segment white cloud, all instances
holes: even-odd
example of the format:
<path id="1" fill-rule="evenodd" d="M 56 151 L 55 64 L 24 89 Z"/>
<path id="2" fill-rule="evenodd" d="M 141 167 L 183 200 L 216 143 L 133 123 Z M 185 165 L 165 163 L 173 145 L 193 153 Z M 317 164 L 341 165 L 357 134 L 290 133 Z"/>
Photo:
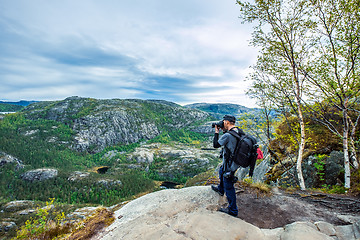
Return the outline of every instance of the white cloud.
<path id="1" fill-rule="evenodd" d="M 110 0 L 104 1 L 84 0 L 72 1 L 68 0 L 58 1 L 35 0 L 3 1 L 0 11 L 0 26 L 6 26 L 0 33 L 0 51 L 4 52 L 0 58 L 0 78 L 4 87 L 0 89 L 0 94 L 4 100 L 33 99 L 59 99 L 74 95 L 102 98 L 111 98 L 116 97 L 161 98 L 178 102 L 189 103 L 193 101 L 240 103 L 249 106 L 254 106 L 244 94 L 248 85 L 243 81 L 249 72 L 249 66 L 256 61 L 256 50 L 247 45 L 252 34 L 248 26 L 241 25 L 238 19 L 238 7 L 233 0 L 220 1 L 216 0 L 195 0 L 173 1 L 161 0 L 147 1 L 143 0 L 121 1 Z M 227 101 L 220 100 L 221 96 L 226 96 Z"/>

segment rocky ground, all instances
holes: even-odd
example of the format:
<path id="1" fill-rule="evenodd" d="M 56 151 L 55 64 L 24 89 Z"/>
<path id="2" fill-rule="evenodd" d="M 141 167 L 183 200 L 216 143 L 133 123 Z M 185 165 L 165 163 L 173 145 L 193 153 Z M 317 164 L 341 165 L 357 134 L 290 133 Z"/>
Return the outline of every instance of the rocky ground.
<path id="1" fill-rule="evenodd" d="M 271 195 L 261 195 L 259 192 L 237 187 L 239 214 L 237 218 L 218 212 L 219 207 L 226 204 L 226 197 L 221 197 L 211 190 L 209 186 L 193 187 L 176 190 L 164 190 L 146 195 L 127 204 L 115 213 L 115 222 L 104 230 L 98 233 L 93 239 L 257 239 L 278 240 L 314 239 L 318 240 L 325 239 L 351 240 L 360 238 L 360 223 L 359 198 L 344 198 L 312 194 L 288 193 L 275 189 Z M 343 206 L 339 207 L 336 202 L 344 202 Z M 348 208 L 349 204 L 353 206 Z"/>
<path id="2" fill-rule="evenodd" d="M 272 229 L 284 226 L 291 223 L 299 221 L 315 222 L 322 221 L 330 223 L 334 225 L 346 225 L 355 221 L 354 219 L 360 219 L 360 198 L 354 197 L 348 197 L 337 195 L 330 195 L 321 193 L 309 192 L 289 192 L 273 187 L 271 195 L 263 195 L 258 192 L 237 184 L 236 188 L 237 192 L 237 204 L 239 209 L 239 213 L 238 217 L 248 222 L 261 228 Z M 226 198 L 223 205 L 226 206 Z"/>

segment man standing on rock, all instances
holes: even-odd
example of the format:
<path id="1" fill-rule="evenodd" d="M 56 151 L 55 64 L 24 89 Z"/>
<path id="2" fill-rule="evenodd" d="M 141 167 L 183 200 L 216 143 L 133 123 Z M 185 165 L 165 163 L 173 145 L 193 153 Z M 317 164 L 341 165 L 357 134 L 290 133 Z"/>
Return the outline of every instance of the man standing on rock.
<path id="1" fill-rule="evenodd" d="M 236 203 L 236 195 L 234 185 L 238 178 L 233 175 L 239 166 L 235 162 L 230 163 L 229 159 L 231 155 L 235 150 L 237 142 L 237 140 L 232 134 L 228 133 L 230 130 L 235 131 L 241 136 L 245 134 L 243 131 L 235 126 L 236 117 L 229 115 L 225 115 L 220 123 L 213 124 L 215 128 L 215 135 L 213 141 L 213 147 L 218 148 L 222 146 L 224 147 L 222 153 L 223 161 L 222 165 L 219 170 L 219 174 L 220 184 L 217 186 L 212 185 L 211 188 L 221 196 L 225 193 L 229 204 L 228 208 L 220 208 L 219 211 L 226 213 L 232 216 L 237 216 L 238 210 Z M 224 133 L 219 140 L 219 130 L 222 129 Z"/>

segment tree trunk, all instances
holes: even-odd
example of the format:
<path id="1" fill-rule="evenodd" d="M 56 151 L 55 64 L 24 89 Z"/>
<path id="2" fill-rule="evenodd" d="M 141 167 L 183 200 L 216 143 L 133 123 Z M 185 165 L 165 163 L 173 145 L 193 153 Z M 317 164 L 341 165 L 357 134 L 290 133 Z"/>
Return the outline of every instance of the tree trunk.
<path id="1" fill-rule="evenodd" d="M 298 113 L 299 122 L 300 126 L 301 140 L 299 146 L 297 161 L 297 174 L 301 190 L 305 190 L 306 189 L 304 180 L 302 172 L 302 162 L 303 154 L 305 146 L 305 126 L 301 105 L 301 95 L 300 84 L 296 74 L 295 73 L 295 68 L 293 68 L 294 74 L 294 78 L 296 85 L 296 101 Z"/>
<path id="2" fill-rule="evenodd" d="M 359 169 L 359 163 L 357 159 L 356 149 L 354 141 L 356 130 L 356 126 L 358 121 L 356 121 L 356 124 L 354 124 L 349 116 L 348 117 L 350 127 L 351 125 L 350 138 L 350 157 L 349 157 L 351 162 L 353 166 L 356 170 Z"/>
<path id="3" fill-rule="evenodd" d="M 343 116 L 344 120 L 343 131 L 343 143 L 344 161 L 345 179 L 345 183 L 344 187 L 348 189 L 350 188 L 350 180 L 351 175 L 350 168 L 349 154 L 348 147 L 348 122 L 347 113 L 346 109 L 343 109 Z"/>
<path id="4" fill-rule="evenodd" d="M 305 126 L 301 109 L 300 105 L 298 108 L 298 110 L 300 123 L 301 139 L 299 147 L 298 155 L 297 160 L 297 174 L 299 181 L 299 183 L 301 190 L 305 190 L 306 189 L 304 180 L 302 172 L 302 161 L 305 144 Z"/>

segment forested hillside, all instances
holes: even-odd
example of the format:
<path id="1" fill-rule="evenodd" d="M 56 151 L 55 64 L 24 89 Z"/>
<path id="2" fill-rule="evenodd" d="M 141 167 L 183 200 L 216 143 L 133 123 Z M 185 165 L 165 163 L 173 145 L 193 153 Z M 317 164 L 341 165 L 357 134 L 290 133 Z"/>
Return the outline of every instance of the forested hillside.
<path id="1" fill-rule="evenodd" d="M 207 136 L 186 130 L 209 120 L 210 116 L 205 112 L 184 108 L 179 105 L 156 101 L 134 100 L 121 100 L 117 99 L 105 100 L 72 97 L 61 101 L 33 103 L 21 111 L 13 114 L 6 115 L 4 119 L 0 120 L 0 126 L 1 196 L 3 200 L 25 199 L 46 201 L 53 196 L 57 201 L 67 203 L 91 203 L 112 204 L 141 192 L 154 189 L 154 180 L 171 180 L 182 184 L 190 177 L 215 166 L 217 161 L 215 157 L 204 159 L 203 154 L 208 154 L 199 150 L 208 139 Z M 151 158 L 144 158 L 141 149 L 145 148 L 159 149 L 152 153 Z M 181 143 L 186 144 L 183 149 L 191 149 L 186 151 L 182 150 Z M 167 165 L 175 166 L 168 170 Z M 174 147 L 173 141 L 178 142 Z"/>
<path id="2" fill-rule="evenodd" d="M 22 106 L 12 104 L 8 104 L 0 103 L 0 112 L 14 112 L 19 111 L 24 107 Z"/>

